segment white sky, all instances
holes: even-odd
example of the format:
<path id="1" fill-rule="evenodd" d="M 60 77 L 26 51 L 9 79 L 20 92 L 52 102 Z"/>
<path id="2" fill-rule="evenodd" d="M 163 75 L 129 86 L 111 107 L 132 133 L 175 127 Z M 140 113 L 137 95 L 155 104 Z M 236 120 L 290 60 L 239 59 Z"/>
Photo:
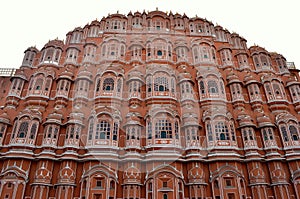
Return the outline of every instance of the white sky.
<path id="1" fill-rule="evenodd" d="M 157 8 L 162 11 L 170 11 L 181 14 L 185 13 L 189 17 L 199 16 L 222 26 L 231 32 L 235 32 L 247 39 L 248 47 L 256 44 L 265 48 L 270 52 L 276 52 L 281 54 L 286 57 L 287 61 L 295 62 L 297 68 L 300 68 L 300 56 L 296 48 L 300 46 L 300 23 L 296 20 L 300 18 L 300 0 L 249 0 L 245 1 L 241 0 L 135 0 L 50 0 L 1 0 L 0 5 L 0 68 L 19 68 L 22 62 L 23 56 L 23 52 L 30 46 L 35 46 L 40 50 L 49 40 L 57 38 L 65 40 L 66 33 L 72 30 L 76 27 L 82 27 L 96 18 L 99 20 L 110 13 L 116 13 L 119 9 L 119 13 L 127 15 L 129 11 L 151 11 Z"/>

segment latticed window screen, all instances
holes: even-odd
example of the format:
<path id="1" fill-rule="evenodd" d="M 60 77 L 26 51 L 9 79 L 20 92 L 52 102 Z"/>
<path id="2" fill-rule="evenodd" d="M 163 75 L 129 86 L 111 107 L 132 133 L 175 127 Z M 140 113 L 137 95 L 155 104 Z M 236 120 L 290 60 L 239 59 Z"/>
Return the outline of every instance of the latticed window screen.
<path id="1" fill-rule="evenodd" d="M 152 139 L 152 122 L 150 121 L 148 121 L 147 128 L 148 139 Z"/>
<path id="2" fill-rule="evenodd" d="M 165 77 L 157 77 L 156 79 L 155 77 L 154 86 L 154 90 L 157 91 L 168 91 L 169 89 L 168 79 Z"/>
<path id="3" fill-rule="evenodd" d="M 209 80 L 207 84 L 208 86 L 208 92 L 210 93 L 214 93 L 212 94 L 217 93 L 218 93 L 218 87 L 216 81 L 212 80 Z"/>
<path id="4" fill-rule="evenodd" d="M 89 127 L 88 140 L 92 140 L 93 136 L 94 128 L 93 130 L 94 126 L 94 119 L 90 119 Z"/>
<path id="5" fill-rule="evenodd" d="M 110 91 L 114 90 L 114 80 L 111 78 L 106 78 L 103 83 L 103 90 L 106 91 Z"/>
<path id="6" fill-rule="evenodd" d="M 156 138 L 172 138 L 172 127 L 171 122 L 170 122 L 167 120 L 158 120 L 155 125 L 155 134 Z"/>
<path id="7" fill-rule="evenodd" d="M 177 120 L 175 123 L 175 138 L 178 139 L 179 139 L 179 126 Z"/>
<path id="8" fill-rule="evenodd" d="M 30 133 L 30 137 L 28 138 L 33 139 L 35 138 L 35 133 L 36 135 L 37 129 L 38 127 L 36 123 L 35 123 L 33 124 L 32 124 Z"/>
<path id="9" fill-rule="evenodd" d="M 96 132 L 95 139 L 110 139 L 110 124 L 106 121 L 101 121 L 101 122 L 97 124 L 96 128 Z"/>
<path id="10" fill-rule="evenodd" d="M 223 122 L 217 122 L 215 125 L 215 131 L 217 139 L 222 140 L 227 140 L 231 139 L 229 137 L 229 131 L 227 125 Z"/>
<path id="11" fill-rule="evenodd" d="M 290 125 L 289 128 L 290 133 L 292 140 L 297 141 L 295 140 L 299 140 L 298 132 L 297 128 L 293 125 Z"/>
<path id="12" fill-rule="evenodd" d="M 118 137 L 118 133 L 119 127 L 118 123 L 114 123 L 113 134 L 113 140 L 116 141 Z"/>
<path id="13" fill-rule="evenodd" d="M 27 137 L 26 136 L 28 131 L 29 125 L 29 123 L 27 122 L 22 122 L 20 125 L 18 133 L 18 137 L 21 138 Z"/>

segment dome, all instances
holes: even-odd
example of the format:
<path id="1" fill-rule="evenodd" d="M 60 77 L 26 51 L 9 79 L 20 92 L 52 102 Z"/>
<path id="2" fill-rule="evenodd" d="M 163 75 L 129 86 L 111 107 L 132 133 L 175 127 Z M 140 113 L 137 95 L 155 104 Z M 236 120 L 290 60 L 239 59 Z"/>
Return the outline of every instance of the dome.
<path id="1" fill-rule="evenodd" d="M 262 112 L 258 113 L 257 112 L 256 120 L 257 118 L 258 125 L 261 129 L 261 127 L 270 126 L 274 126 L 274 125 L 269 117 L 270 116 L 268 116 Z"/>
<path id="2" fill-rule="evenodd" d="M 44 48 L 53 47 L 63 49 L 64 45 L 64 42 L 62 40 L 56 39 L 54 40 L 50 40 L 49 42 L 44 45 L 43 50 Z"/>
<path id="3" fill-rule="evenodd" d="M 228 82 L 228 84 L 236 83 L 240 83 L 241 82 L 236 74 L 232 71 L 227 75 L 227 78 L 226 78 Z"/>
<path id="4" fill-rule="evenodd" d="M 251 126 L 255 126 L 255 123 L 254 125 L 253 120 L 250 116 L 250 115 L 247 114 L 243 108 L 239 113 L 238 111 L 237 118 L 237 119 L 239 123 L 239 127 Z"/>

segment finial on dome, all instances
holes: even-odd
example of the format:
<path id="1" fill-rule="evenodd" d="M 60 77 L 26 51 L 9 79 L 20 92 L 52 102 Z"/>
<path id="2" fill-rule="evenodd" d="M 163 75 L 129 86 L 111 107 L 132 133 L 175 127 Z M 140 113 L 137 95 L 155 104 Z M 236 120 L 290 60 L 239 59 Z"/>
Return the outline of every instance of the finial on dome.
<path id="1" fill-rule="evenodd" d="M 117 10 L 117 14 L 119 14 L 119 10 Z"/>
<path id="2" fill-rule="evenodd" d="M 156 11 L 158 11 L 158 7 L 156 7 Z"/>

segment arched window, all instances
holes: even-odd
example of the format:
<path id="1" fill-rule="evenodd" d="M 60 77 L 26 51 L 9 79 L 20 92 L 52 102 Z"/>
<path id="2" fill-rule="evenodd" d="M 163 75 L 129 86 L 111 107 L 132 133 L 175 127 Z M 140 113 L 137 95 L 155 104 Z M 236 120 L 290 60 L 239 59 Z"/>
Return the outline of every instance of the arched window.
<path id="1" fill-rule="evenodd" d="M 59 127 L 58 125 L 50 124 L 46 126 L 44 135 L 44 139 L 52 139 L 52 138 L 55 139 L 57 138 L 58 130 L 59 132 Z M 43 141 L 45 142 L 47 140 Z"/>
<path id="2" fill-rule="evenodd" d="M 154 86 L 154 90 L 157 91 L 162 91 L 160 92 L 167 91 L 169 90 L 169 86 L 168 79 L 165 77 L 158 77 L 156 78 L 155 79 Z"/>
<path id="3" fill-rule="evenodd" d="M 261 62 L 263 66 L 267 66 L 268 65 L 268 61 L 266 56 L 265 55 L 261 55 L 260 59 L 261 57 Z"/>
<path id="4" fill-rule="evenodd" d="M 113 134 L 113 140 L 116 141 L 117 141 L 118 137 L 119 126 L 118 123 L 114 123 Z"/>
<path id="5" fill-rule="evenodd" d="M 99 77 L 96 82 L 96 90 L 95 88 L 96 92 L 98 92 L 100 91 L 100 84 L 101 82 Z"/>
<path id="6" fill-rule="evenodd" d="M 155 137 L 158 138 L 166 138 L 171 139 L 172 137 L 172 126 L 170 121 L 163 119 L 162 120 L 158 120 L 155 125 Z"/>
<path id="7" fill-rule="evenodd" d="M 94 127 L 94 119 L 92 119 L 94 118 L 90 119 L 89 126 L 88 136 L 88 140 L 92 140 L 93 139 Z"/>
<path id="8" fill-rule="evenodd" d="M 175 139 L 179 139 L 179 128 L 178 121 L 175 121 Z"/>
<path id="9" fill-rule="evenodd" d="M 30 120 L 30 118 L 29 117 L 25 117 L 19 120 L 16 120 L 14 125 L 11 139 L 10 143 L 23 144 L 30 144 L 30 145 L 34 144 L 33 141 L 35 140 L 38 129 L 39 122 L 36 120 Z M 0 126 L 1 128 L 1 124 Z"/>
<path id="10" fill-rule="evenodd" d="M 288 122 L 290 123 L 285 123 L 285 120 L 284 123 L 279 124 L 279 130 L 280 128 L 281 137 L 285 148 L 286 147 L 291 147 L 298 146 L 299 140 L 299 133 L 298 126 L 295 118 L 295 120 Z"/>
<path id="11" fill-rule="evenodd" d="M 110 124 L 106 121 L 101 121 L 101 122 L 97 124 L 96 128 L 96 132 L 95 139 L 110 139 Z"/>
<path id="12" fill-rule="evenodd" d="M 289 136 L 288 138 L 287 130 L 285 126 L 283 126 L 280 128 L 283 138 L 284 141 L 289 141 Z"/>
<path id="13" fill-rule="evenodd" d="M 289 128 L 290 133 L 291 137 L 291 139 L 295 141 L 299 140 L 298 132 L 297 128 L 293 125 L 290 125 Z"/>
<path id="14" fill-rule="evenodd" d="M 273 136 L 274 138 L 273 133 L 273 132 L 272 128 L 268 127 L 267 128 L 263 128 L 262 130 L 264 141 L 271 140 L 273 140 Z"/>
<path id="15" fill-rule="evenodd" d="M 147 137 L 148 139 L 152 139 L 152 123 L 153 122 L 149 121 L 147 123 L 147 132 L 148 136 Z"/>
<path id="16" fill-rule="evenodd" d="M 208 129 L 206 129 L 208 137 L 208 141 L 213 141 L 212 129 L 211 124 L 207 124 L 206 127 Z"/>
<path id="17" fill-rule="evenodd" d="M 197 63 L 198 63 L 199 59 L 199 54 L 198 47 L 194 47 L 193 50 L 194 62 Z"/>
<path id="18" fill-rule="evenodd" d="M 113 78 L 106 78 L 103 82 L 103 90 L 106 91 L 113 91 L 114 89 L 114 82 Z"/>
<path id="19" fill-rule="evenodd" d="M 208 141 L 210 146 L 215 146 L 213 145 L 217 144 L 217 146 L 233 146 L 237 144 L 236 141 L 236 137 L 234 127 L 234 123 L 226 118 L 215 118 L 210 121 L 206 121 L 206 132 Z M 224 142 L 220 142 L 220 140 L 222 141 Z"/>
<path id="20" fill-rule="evenodd" d="M 253 133 L 253 128 L 249 127 L 247 127 L 243 129 L 242 132 L 243 137 L 244 141 L 250 141 L 255 140 L 254 131 Z"/>
<path id="21" fill-rule="evenodd" d="M 36 80 L 35 86 L 35 90 L 41 90 L 42 88 L 43 83 L 43 79 L 39 78 Z"/>
<path id="22" fill-rule="evenodd" d="M 27 122 L 22 122 L 20 125 L 18 133 L 18 136 L 16 137 L 21 138 L 25 138 L 27 134 L 29 126 L 29 122 L 25 121 Z"/>
<path id="23" fill-rule="evenodd" d="M 254 63 L 256 67 L 256 69 L 260 69 L 261 68 L 259 60 L 257 56 L 255 56 L 254 59 Z"/>
<path id="24" fill-rule="evenodd" d="M 216 81 L 212 80 L 209 80 L 207 84 L 208 86 L 208 92 L 214 94 L 219 92 L 218 89 L 218 87 Z"/>
<path id="25" fill-rule="evenodd" d="M 202 81 L 200 81 L 200 88 L 201 94 L 205 94 L 205 89 L 204 82 Z"/>
<path id="26" fill-rule="evenodd" d="M 120 94 L 122 87 L 122 80 L 120 79 L 118 79 L 117 84 L 117 92 L 119 92 Z"/>
<path id="27" fill-rule="evenodd" d="M 1 140 L 3 137 L 7 127 L 7 124 L 3 123 L 0 123 L 0 143 L 1 145 Z"/>
<path id="28" fill-rule="evenodd" d="M 37 127 L 38 127 L 36 123 L 32 124 L 31 128 L 30 135 L 29 139 L 34 139 L 37 131 Z"/>
<path id="29" fill-rule="evenodd" d="M 102 55 L 103 57 L 106 56 L 106 45 L 103 45 L 102 50 Z"/>

